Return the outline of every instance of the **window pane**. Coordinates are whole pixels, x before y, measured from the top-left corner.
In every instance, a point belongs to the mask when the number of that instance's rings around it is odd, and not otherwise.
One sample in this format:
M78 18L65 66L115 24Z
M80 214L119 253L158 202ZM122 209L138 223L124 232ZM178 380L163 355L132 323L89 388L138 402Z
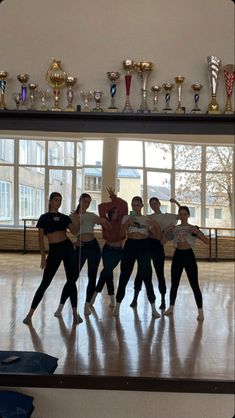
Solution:
M153 142L145 142L145 157L146 163L144 164L148 167L165 168L171 168L172 166L172 146L168 144L164 144Z
M70 170L60 170L52 169L50 170L49 171L49 195L53 192L59 192L62 196L62 204L60 210L62 212L69 215L74 208L71 207L72 197L72 171Z
M170 212L171 210L171 205L169 201L171 197L171 185L170 174L158 172L148 172L147 175L147 191L148 201L152 197L156 197L160 200L161 204L161 211L165 213L166 212ZM149 213L153 212L152 211L148 202L148 214Z
M118 165L121 166L137 166L142 167L143 165L143 142L141 141L121 141L120 139L119 143L118 152Z
M233 188L232 179L232 174L228 175L222 174L211 174L206 175L206 204L209 209L210 216L206 220L206 226L211 227L221 227L230 228L232 225L232 215L233 211L232 204L232 186Z
M100 166L102 165L103 155L103 141L95 140L87 140L83 141L84 146L85 162L84 160L85 165L91 165Z
M21 164L44 165L45 163L45 141L35 140L28 140L24 139L19 141L19 163Z
M0 167L0 225L12 225L14 221L13 216L14 207L13 205L14 199L13 201L14 183L14 169L13 167L9 167L3 166L5 167Z
M74 144L73 142L65 141L66 142L58 141L49 141L48 148L48 163L49 165L60 166L73 166L74 164Z
M131 206L131 201L134 196L141 196L143 199L143 174L142 170L132 169L128 169L120 168L119 166L118 173L119 191L118 195L122 198L128 202L129 208L130 210Z
M207 147L206 150L206 170L209 171L217 171L232 172L233 151L233 147Z
M202 147L198 146L180 145L176 145L174 146L175 164L175 169L196 170L200 170L201 168L201 148Z
M41 169L39 173L37 167L20 167L19 170L19 223L22 224L22 218L29 218L36 219L44 212L45 192L45 169Z
M83 144L82 142L78 142L77 145L77 166L81 166L83 162Z
M10 139L0 139L0 164L13 163L14 161L14 140Z
M181 205L185 205L191 208L192 213L189 222L198 224L200 227L201 223L201 208L200 210L201 204L201 174L197 173L191 173L181 172L183 173L176 172L175 179L175 189L176 199Z

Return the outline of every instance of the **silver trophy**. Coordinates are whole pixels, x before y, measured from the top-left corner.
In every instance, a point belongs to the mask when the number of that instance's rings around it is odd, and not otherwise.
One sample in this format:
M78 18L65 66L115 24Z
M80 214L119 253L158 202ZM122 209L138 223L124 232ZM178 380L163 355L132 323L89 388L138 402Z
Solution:
M29 83L28 85L29 91L29 95L30 103L29 110L34 110L35 108L35 99L38 92L38 84L34 83Z
M194 114L202 113L201 109L199 107L199 102L200 90L204 87L199 83L195 83L191 85L191 87L194 92L194 107L191 111L191 113L196 113Z
M67 93L67 98L68 104L66 108L65 107L65 111L74 112L75 112L75 109L72 103L73 102L74 94L73 88L77 82L77 78L72 76L67 76L65 81L67 88L68 86Z
M185 79L185 77L183 76L178 76L174 78L177 86L178 96L178 102L177 107L175 111L175 113L179 114L183 114L185 113L185 109L186 108L182 107L182 85Z
M157 85L155 85L151 87L151 91L153 92L153 108L152 112L154 113L158 113L159 111L157 107L158 103L159 91L160 93L161 87Z
M118 109L115 104L115 97L117 88L117 84L120 78L121 73L114 71L110 71L112 72L107 72L107 76L108 78L111 82L110 91L111 99L111 103L109 107L108 106L108 111L113 112L117 112L118 110Z
M207 113L210 114L221 114L221 112L219 108L219 104L217 103L216 96L218 84L220 68L221 68L221 60L215 56L208 56L207 58L209 79L211 91L211 101L208 106L208 110Z
M162 84L162 87L165 92L165 106L162 111L164 113L173 113L173 109L172 109L170 104L171 94L171 90L173 89L174 85L173 83L167 83L169 82Z
M48 89L41 89L41 87L38 91L38 94L41 99L41 104L42 102L40 110L43 111L47 111L49 110L46 104L46 102L51 96L50 90Z
M150 73L153 69L155 65L151 62L143 61L144 62L140 62L136 63L136 68L142 81L142 86L141 90L142 94L142 99L140 107L137 112L144 113L149 113L151 112L148 106L147 95L147 84Z
M103 94L103 92L98 90L96 90L93 92L93 96L96 104L95 108L92 109L93 112L103 112L103 110L100 105Z
M81 96L84 101L84 107L80 110L83 112L91 112L91 108L89 107L89 103L92 99L93 96L91 91L85 91L81 90L81 93L80 91Z

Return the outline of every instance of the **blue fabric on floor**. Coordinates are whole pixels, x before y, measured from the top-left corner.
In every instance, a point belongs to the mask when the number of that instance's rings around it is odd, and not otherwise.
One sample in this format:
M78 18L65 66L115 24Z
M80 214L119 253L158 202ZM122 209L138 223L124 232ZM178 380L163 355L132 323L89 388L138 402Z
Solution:
M0 351L0 373L15 373L19 374L23 373L38 374L53 374L58 365L58 358L53 357L47 354L38 352L18 351ZM18 356L21 358L13 363L7 364L3 364L2 360L9 357L14 355Z
M0 418L30 418L32 413L34 409L33 402L33 397L26 395L13 391L0 391Z

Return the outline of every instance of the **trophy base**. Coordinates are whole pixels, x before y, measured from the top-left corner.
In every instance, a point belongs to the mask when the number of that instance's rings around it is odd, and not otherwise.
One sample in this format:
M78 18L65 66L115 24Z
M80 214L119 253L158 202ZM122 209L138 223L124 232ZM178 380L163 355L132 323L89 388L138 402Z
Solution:
M72 107L69 106L65 108L65 111L68 112L75 112L75 111L74 107L70 106Z
M173 109L164 109L163 108L162 113L170 114L174 113Z
M63 110L61 108L57 108L55 107L50 110L54 112L55 110L55 112L58 111L59 111L59 112Z
M149 109L139 109L138 108L137 113L146 114L147 114L151 113L151 110Z
M209 110L208 109L207 114L217 115L221 115L222 112L219 110Z
M203 113L201 109L192 109L191 112L193 114L202 114Z
M133 109L129 108L125 108L121 111L124 113L133 113Z
M175 112L177 114L185 114L185 108L180 108L182 109L176 109Z
M92 112L99 112L97 113L102 112L103 112L103 109L101 108L94 108L93 107Z
M106 110L109 112L118 112L118 108L114 107L110 107Z
M235 112L234 111L230 111L226 110L223 112L223 114L228 115L233 115Z

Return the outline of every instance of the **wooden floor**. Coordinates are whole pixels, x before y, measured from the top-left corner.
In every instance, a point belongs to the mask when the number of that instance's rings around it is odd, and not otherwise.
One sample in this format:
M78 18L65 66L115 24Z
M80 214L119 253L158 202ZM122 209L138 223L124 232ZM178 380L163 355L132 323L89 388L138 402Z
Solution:
M205 321L199 324L196 319L197 311L192 292L185 275L183 274L175 307L174 319L163 316L159 319L152 319L150 307L143 288L138 301L138 308L134 310L129 307L133 294L133 276L128 284L125 298L121 306L120 318L116 319L110 315L109 301L105 291L98 297L91 315L87 320L83 314L83 309L87 281L86 274L86 265L78 282L79 300L79 311L84 320L82 324L73 327L70 305L68 301L64 310L63 319L54 318L53 314L57 306L64 283L64 273L61 267L35 313L31 326L24 325L22 321L28 310L34 293L40 282L42 273L39 267L40 258L39 254L0 253L0 350L40 351L59 358L58 365L55 374L168 378L210 379L231 381L234 377L234 333L233 314L234 292L234 262L199 262L199 276L204 301ZM170 261L167 261L165 269L168 290L167 295L168 300L170 281ZM158 307L160 302L155 275L154 282ZM115 278L119 278L117 269Z

